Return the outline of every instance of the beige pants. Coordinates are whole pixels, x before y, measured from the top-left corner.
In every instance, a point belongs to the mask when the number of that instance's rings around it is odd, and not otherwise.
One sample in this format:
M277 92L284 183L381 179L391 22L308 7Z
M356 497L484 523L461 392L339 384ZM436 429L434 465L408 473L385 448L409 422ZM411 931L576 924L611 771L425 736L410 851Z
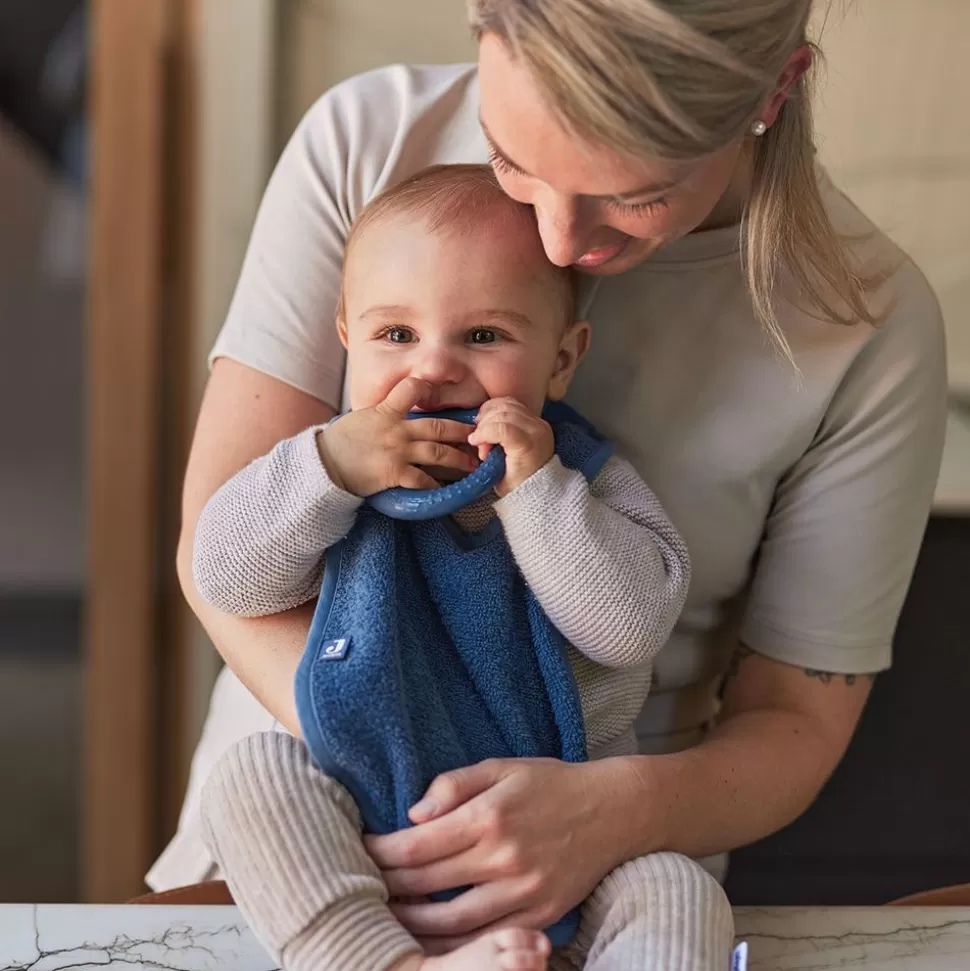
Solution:
M387 891L379 871L363 847L359 812L345 789L314 766L303 743L286 734L271 732L251 736L229 749L214 767L202 795L203 834L253 932L287 971L383 971L419 947L387 909ZM582 906L580 929L572 945L554 954L550 964L557 971L728 971L734 926L729 905L720 884L696 862L674 853L658 853L631 861L610 873Z

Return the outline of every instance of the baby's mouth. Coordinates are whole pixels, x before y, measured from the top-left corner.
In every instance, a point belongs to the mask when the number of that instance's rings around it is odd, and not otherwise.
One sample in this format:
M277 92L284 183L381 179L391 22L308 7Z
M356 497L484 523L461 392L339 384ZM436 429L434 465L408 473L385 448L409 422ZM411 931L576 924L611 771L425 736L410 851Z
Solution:
M425 399L413 406L411 411L423 413L450 410L462 410L477 411L484 402L480 401L473 404L461 403L451 403Z

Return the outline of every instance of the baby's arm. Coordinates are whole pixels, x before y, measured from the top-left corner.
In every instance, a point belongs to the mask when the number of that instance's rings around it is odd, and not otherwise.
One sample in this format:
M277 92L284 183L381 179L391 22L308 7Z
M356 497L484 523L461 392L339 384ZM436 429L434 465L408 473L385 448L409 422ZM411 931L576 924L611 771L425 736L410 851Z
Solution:
M658 501L628 462L612 457L591 484L579 471L567 470L555 456L538 471L495 505L517 564L550 619L573 646L595 662L612 667L637 665L651 660L667 640L684 604L691 575L687 548Z
M352 528L361 499L336 487L323 466L316 443L316 426L280 443L271 451L239 471L210 498L199 518L194 539L193 570L196 587L206 601L226 613L247 616L261 616L280 612L307 602L319 594L325 550L343 538Z

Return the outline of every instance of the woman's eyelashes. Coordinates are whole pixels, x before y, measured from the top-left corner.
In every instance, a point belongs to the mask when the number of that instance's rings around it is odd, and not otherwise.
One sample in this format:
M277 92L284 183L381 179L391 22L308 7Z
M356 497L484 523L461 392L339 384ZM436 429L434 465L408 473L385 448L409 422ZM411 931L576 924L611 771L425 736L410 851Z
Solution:
M668 200L664 197L640 202L627 202L620 199L611 199L603 200L608 207L624 215L645 215L668 207ZM488 152L489 162L497 173L517 177L526 177L525 173L497 151L493 146L489 146Z
M525 173L497 151L493 146L489 145L488 150L488 156L489 162L496 171L502 173L520 176L524 176Z
M668 207L668 202L666 198L659 198L657 199L641 202L625 202L621 200L609 200L607 204L613 209L623 214L638 215L644 215Z

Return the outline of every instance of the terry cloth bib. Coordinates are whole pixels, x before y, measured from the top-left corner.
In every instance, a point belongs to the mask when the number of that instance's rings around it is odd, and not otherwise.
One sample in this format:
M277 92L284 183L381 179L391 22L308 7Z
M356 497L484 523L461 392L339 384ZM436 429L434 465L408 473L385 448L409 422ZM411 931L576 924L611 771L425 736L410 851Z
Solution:
M349 535L327 551L323 585L296 680L297 709L306 744L317 765L352 793L369 833L384 834L411 826L407 814L437 775L492 758L550 757L577 763L587 758L583 716L563 637L549 620L518 570L497 517L479 534L464 534L450 518L411 522L393 519L363 506ZM564 466L581 471L591 482L612 453L612 445L572 409L561 403L548 403L542 414L554 428L556 453ZM576 927L574 913L549 932L556 946L568 942Z

